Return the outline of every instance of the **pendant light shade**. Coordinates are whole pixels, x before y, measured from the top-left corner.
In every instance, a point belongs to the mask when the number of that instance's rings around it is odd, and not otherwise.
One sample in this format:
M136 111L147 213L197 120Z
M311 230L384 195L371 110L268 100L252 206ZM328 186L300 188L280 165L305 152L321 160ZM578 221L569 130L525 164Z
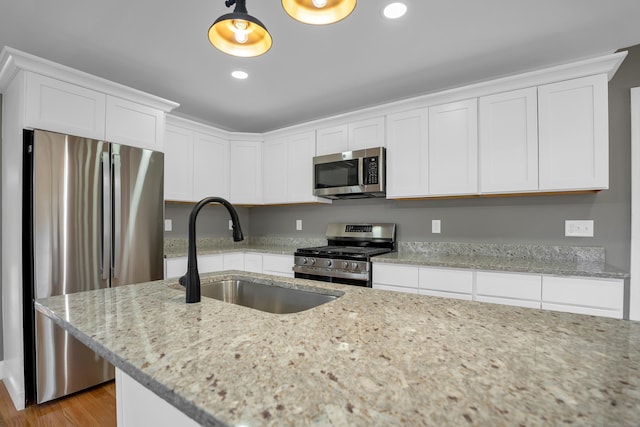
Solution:
M357 0L282 0L282 5L285 11L294 19L301 22L314 25L323 25L337 22L349 16L356 6Z
M208 36L210 42L219 50L230 55L241 57L252 57L261 55L268 51L272 45L272 40L271 36L262 22L256 18L248 14L246 7L246 0L227 0L224 4L228 7L236 3L236 6L233 13L226 14L218 18L209 29Z

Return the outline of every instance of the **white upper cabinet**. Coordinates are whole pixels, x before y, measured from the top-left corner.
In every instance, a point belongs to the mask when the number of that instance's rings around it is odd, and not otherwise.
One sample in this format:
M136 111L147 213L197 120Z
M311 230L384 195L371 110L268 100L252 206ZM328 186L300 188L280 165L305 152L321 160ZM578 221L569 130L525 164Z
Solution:
M289 139L285 137L272 140L265 141L263 148L263 199L265 204L272 204L287 203L288 199L288 168L289 164L288 157L288 153Z
M606 73L540 86L538 87L539 129L539 179L541 191L554 191L608 188L608 90Z
M537 105L537 89L530 88L481 97L479 101L479 161L480 180L479 184L481 193L504 193L538 191L538 128Z
M288 174L288 202L293 203L318 202L331 203L326 199L320 198L313 196L313 176L314 172L313 163L313 158L316 152L316 137L315 130L294 135L290 139L288 146L288 166L287 170Z
M468 100L429 107L428 142L428 165L429 195L445 195L474 194L478 192L478 135L477 112L477 98Z
M213 196L227 198L229 197L229 142L221 137L205 132L206 128L185 120L177 120L171 117L171 123L166 124L165 139L165 200L192 202L196 202L205 197Z
M263 195L265 204L282 204L320 202L329 202L331 201L313 196L313 158L315 154L316 135L314 130L291 135L279 137L265 141L263 149Z
M142 148L158 151L163 151L164 112L153 108L120 98L108 95L106 98L106 122L105 137L106 141Z
M158 151L163 151L164 120L165 111L112 95L106 94L64 81L31 72L26 72L26 114L25 127L34 128L101 140Z
M69 134L96 139L105 139L105 123L106 95L102 93L62 81L31 72L26 72L26 114L25 127L34 128Z
M385 146L385 118L382 116L369 119L361 120L317 130L317 155L323 155L383 146Z
M229 144L228 140L212 135L199 132L195 132L194 137L193 160L193 198L198 201L206 197L214 196L225 198L229 198Z
M348 125L348 132L349 136L348 141L348 150L351 151L385 146L385 117L376 117L374 118L353 122Z
M165 164L164 173L164 199L176 201L193 201L193 181L194 177L193 164L193 131L183 127L167 124L165 129L164 160Z
M230 185L229 200L232 203L253 205L258 204L262 204L262 141L250 141L236 140L230 142L229 181Z
M420 197L428 194L428 176L427 172L428 160L428 109L424 108L388 115L387 119L387 198Z
M348 144L348 137L349 133L347 124L320 129L317 130L317 155L321 155L332 154L347 151L349 151Z

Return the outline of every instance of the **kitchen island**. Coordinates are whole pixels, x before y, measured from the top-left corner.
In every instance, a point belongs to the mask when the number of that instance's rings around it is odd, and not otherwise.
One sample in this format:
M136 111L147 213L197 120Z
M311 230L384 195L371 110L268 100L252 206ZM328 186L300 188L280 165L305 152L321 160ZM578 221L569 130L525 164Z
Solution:
M596 317L439 298L239 272L203 274L202 282L240 276L279 281L290 287L322 289L324 293L344 292L338 299L300 313L276 315L205 298L198 304L186 304L183 290L175 289L175 279L47 298L37 302L36 307L135 380L202 425L555 425L570 423L581 425L636 425L640 417L640 323Z

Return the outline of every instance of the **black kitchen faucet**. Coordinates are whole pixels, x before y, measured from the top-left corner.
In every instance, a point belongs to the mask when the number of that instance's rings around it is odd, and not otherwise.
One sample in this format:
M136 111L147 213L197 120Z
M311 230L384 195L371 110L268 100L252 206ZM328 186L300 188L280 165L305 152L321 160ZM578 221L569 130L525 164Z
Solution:
M227 209L231 217L233 232L233 240L237 242L244 239L237 213L234 207L225 199L218 197L207 197L198 202L191 211L189 219L188 240L188 261L186 274L179 279L179 283L186 287L186 303L196 303L201 301L201 290L199 273L197 266L196 243L196 219L199 212L204 206L210 203L220 203Z

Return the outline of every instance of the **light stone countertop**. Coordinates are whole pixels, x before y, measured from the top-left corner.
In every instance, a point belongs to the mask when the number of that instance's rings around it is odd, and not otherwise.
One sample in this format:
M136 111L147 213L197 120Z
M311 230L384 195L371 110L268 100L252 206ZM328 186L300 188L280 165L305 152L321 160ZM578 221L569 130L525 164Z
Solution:
M172 281L160 281L40 299L35 306L113 364L203 425L290 426L496 425L636 425L640 417L640 322L471 302L239 272L203 274L203 282L237 275L280 281L287 286L318 288L345 293L334 301L300 313L276 315L205 298L198 304L185 304L183 291L170 288Z
M375 263L405 264L429 267L460 268L480 270L552 275L593 277L617 279L625 279L629 277L629 273L598 260L546 259L506 257L480 255L436 254L414 252L397 252L388 254L376 256L371 259Z

